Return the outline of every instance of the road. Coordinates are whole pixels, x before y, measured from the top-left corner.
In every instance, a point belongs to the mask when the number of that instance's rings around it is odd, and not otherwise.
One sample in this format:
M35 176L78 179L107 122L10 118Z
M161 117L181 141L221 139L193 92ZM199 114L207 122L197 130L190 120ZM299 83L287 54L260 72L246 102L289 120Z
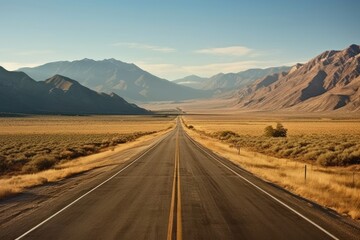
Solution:
M145 151L109 172L85 189L74 189L71 197L59 199L53 207L39 209L34 213L4 229L0 229L0 239L207 239L354 239L360 239L360 230L359 225L292 194L276 186L257 178L195 142L187 135L178 120L177 127Z

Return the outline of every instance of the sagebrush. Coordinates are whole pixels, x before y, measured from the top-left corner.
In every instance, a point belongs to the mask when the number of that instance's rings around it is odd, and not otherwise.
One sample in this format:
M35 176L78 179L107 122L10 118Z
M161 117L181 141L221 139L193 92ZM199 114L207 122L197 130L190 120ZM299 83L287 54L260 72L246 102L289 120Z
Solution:
M324 166L346 166L356 164L360 164L360 135L339 134L335 135L325 134L313 134L288 136L287 138L272 138L262 135L258 136L248 135L242 135L229 130L214 132L208 132L197 130L195 128L191 129L206 135L229 143L230 147L238 146L247 148L250 150L277 157L295 159L293 160L311 161Z
M140 137L155 132L137 132L130 134L24 134L12 134L0 135L0 174L21 172L24 173L30 173L48 169L61 161L71 160L77 157L88 155L99 151L104 148L115 146L115 145L132 141Z

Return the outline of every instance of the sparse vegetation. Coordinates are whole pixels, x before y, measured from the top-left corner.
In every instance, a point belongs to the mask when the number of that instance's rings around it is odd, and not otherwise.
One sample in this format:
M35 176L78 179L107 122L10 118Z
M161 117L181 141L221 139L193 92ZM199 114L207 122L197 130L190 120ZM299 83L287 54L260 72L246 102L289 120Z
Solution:
M0 118L0 128L1 132L0 137L0 175L12 175L28 173L33 173L51 168L62 162L71 160L75 158L99 152L103 149L115 146L119 144L130 142L142 136L156 132L171 127L173 118L129 117L130 116L118 117L114 116L100 117L53 117L55 116L41 117L17 118Z
M0 147L1 157L0 174L32 173L48 169L52 167L59 162L73 159L77 157L83 156L98 152L102 149L135 140L137 138L144 135L153 133L155 132L137 132L132 134L28 134L24 135L20 134L6 135L0 135Z
M0 199L23 191L27 188L50 182L55 182L73 175L101 167L105 167L124 162L126 159L118 158L114 159L108 157L130 148L134 148L143 142L162 134L162 132L173 127L175 122L173 117L111 116L68 117L56 116L38 116L22 118L0 118ZM145 136L151 133L155 134Z
M281 157L308 162L312 162L324 166L345 166L357 164L360 164L360 140L358 136L335 136L313 135L293 136L286 139L278 138L270 138L262 136L257 137L245 135L229 137L226 141L232 146L241 144L240 145L247 148L252 151L254 151L268 155L277 157ZM216 137L221 140L225 140L220 137Z
M220 140L228 143L230 147L241 146L253 151L276 157L293 159L308 162L312 162L324 166L345 166L357 164L360 164L360 140L359 136L338 135L338 136L311 135L293 136L285 139L281 138L270 138L266 136L260 136L240 135L231 131L226 130L213 133L209 133L202 131L197 131L203 134Z
M309 121L305 121L303 127L300 122L292 121L285 124L293 127L292 131L297 133L288 136L287 131L282 124L277 124L275 129L271 126L265 127L265 134L261 134L261 126L268 125L264 122L242 122L236 123L233 119L226 121L217 121L203 120L189 121L198 132L225 142L232 146L240 146L248 149L248 150L257 152L276 157L285 158L301 161L315 163L324 166L346 166L360 164L360 132L354 129L355 125L360 128L359 122L334 122L313 122L310 126ZM333 132L324 130L327 126L329 128L334 127ZM251 134L258 131L259 135Z
M277 125L275 129L270 125L265 128L264 131L264 136L269 137L286 137L287 135L287 130L281 123L277 123Z
M335 210L342 214L348 215L355 219L360 219L360 168L359 161L360 137L354 128L346 123L335 125L344 128L341 134L329 134L326 130L324 134L314 130L305 135L291 135L286 138L271 138L261 135L257 136L246 134L240 134L240 130L233 120L228 120L238 131L219 130L225 126L230 127L223 116L222 123L218 120L217 132L206 132L202 130L186 130L193 138L214 151L260 177L277 184L293 192L327 207ZM208 121L193 120L188 121L198 129L205 129L215 123ZM307 178L305 183L304 176L304 164L308 166ZM240 144L242 148L240 156L239 154L235 144ZM322 124L318 122L318 128L323 129ZM350 134L349 126L354 134ZM346 167L343 165L352 165Z

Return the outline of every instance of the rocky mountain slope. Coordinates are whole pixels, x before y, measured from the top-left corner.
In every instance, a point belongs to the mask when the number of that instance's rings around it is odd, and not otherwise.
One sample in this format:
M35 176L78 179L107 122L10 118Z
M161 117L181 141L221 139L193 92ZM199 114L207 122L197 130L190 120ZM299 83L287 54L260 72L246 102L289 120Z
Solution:
M345 49L340 51L326 51L304 64L298 64L291 69L288 73L279 73L267 76L240 90L234 96L238 108L242 109L265 110L270 111L287 109L288 110L312 112L318 112L338 110L353 111L360 111L360 45L352 45Z
M113 93L109 95L104 93L99 93L89 89L81 85L76 81L60 75L56 75L44 81L37 82L22 72L12 72L0 67L0 112L21 113L52 114L150 114L147 110L140 108L133 104L128 103L124 99Z
M110 93L111 92L118 94L128 100L133 100L145 102L150 101L173 101L200 98L211 96L209 92L182 86L164 79L159 78L145 71L133 64L126 63L113 59L106 59L101 61L97 61L89 59L74 61L64 61L48 63L34 68L23 68L19 69L38 81L46 79L54 75L59 74L70 78L75 79L85 86L98 91Z

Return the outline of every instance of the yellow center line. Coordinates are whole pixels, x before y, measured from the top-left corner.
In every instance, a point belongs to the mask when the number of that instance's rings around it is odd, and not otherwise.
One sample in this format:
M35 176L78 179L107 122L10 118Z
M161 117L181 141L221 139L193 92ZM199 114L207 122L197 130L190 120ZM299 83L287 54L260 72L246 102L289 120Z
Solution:
M174 174L173 179L172 194L170 210L169 219L167 238L169 240L175 239L180 240L182 239L182 226L181 205L180 183L180 170L179 163L180 159L179 148L179 142L178 138L179 132L177 132L176 138L175 155L175 159ZM173 234L174 230L174 221L176 221L176 226L175 233L177 234ZM174 218L175 210L175 204L176 206L176 219Z
M179 132L177 135L176 147L177 151L176 160L177 158L177 175L178 173L177 186L178 189L177 194L177 232L176 239L179 240L183 239L182 238L182 223L181 204L181 199L180 180L180 158L179 143L178 138Z

